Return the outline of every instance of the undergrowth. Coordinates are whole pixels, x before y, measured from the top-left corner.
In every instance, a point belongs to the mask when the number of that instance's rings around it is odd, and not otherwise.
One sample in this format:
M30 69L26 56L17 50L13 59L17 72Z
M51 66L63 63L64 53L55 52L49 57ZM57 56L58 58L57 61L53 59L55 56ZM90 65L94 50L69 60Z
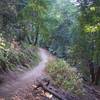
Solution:
M38 65L39 59L39 57L37 52L37 48L33 46L28 44L26 45L27 44L22 44L19 49L11 48L12 47L7 47L8 45L3 41L5 40L1 39L0 44L0 71L2 71L15 70L18 66L22 66L27 68L35 66L37 63Z
M55 85L59 87L64 89L65 90L72 92L78 95L82 95L83 94L82 90L83 92L82 79L80 78L81 76L80 72L79 74L77 70L77 69L72 67L67 63L63 60L59 59L57 59L51 62L49 62L49 63L46 70L47 70L47 71L51 77Z

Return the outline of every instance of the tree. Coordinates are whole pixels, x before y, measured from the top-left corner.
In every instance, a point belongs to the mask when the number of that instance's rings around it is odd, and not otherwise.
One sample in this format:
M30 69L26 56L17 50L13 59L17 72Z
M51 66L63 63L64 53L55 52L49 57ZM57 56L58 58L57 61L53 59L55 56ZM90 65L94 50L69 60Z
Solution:
M100 33L99 35L100 29L100 23L99 25L100 19L100 11L99 4L100 6L100 1L96 0L91 2L86 1L88 0L85 0L81 1L81 14L79 18L80 24L80 30L78 35L77 33L78 37L76 43L76 47L77 51L75 52L79 52L78 55L79 59L81 59L81 61L85 63L89 66L91 76L91 80L93 84L94 83L97 84L99 80L100 76L100 75L98 75L99 70L100 72L100 61L99 63L100 57ZM98 66L97 70L95 73L96 67L97 66Z
M39 35L42 31L42 30L46 31L44 30L48 31L47 30L46 26L44 26L44 17L46 16L48 9L48 4L49 6L48 2L49 3L48 1L50 0L41 0L43 1L39 0L32 0L28 1L28 3L26 7L20 12L21 14L22 19L21 17L21 19L24 23L25 21L25 19L27 24L32 26L32 34L34 34L34 44L35 46L38 42L38 39Z
M67 55L66 53L71 41L71 37L73 32L72 33L72 28L74 24L76 19L75 16L76 18L77 6L76 8L74 4L69 1L62 0L62 1L57 0L52 2L55 2L51 5L53 5L51 9L50 8L49 16L50 16L48 21L49 23L49 30L53 30L49 32L49 34L50 38L46 41L45 41L44 45L46 45L51 52L55 54L59 57L66 57ZM51 19L52 19L54 23L50 23L52 22Z

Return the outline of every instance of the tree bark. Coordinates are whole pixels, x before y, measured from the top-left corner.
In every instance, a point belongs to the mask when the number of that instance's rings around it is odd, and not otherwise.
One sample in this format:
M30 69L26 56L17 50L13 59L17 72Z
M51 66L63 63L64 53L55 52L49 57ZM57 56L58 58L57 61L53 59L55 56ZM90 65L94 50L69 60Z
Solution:
M34 44L36 46L38 42L38 38L39 32L39 27L38 25L36 31L37 29L36 34L36 36Z
M95 85L98 85L98 83L100 79L100 66L99 66L95 76Z
M92 61L89 61L89 66L91 78L91 82L94 83L95 79L95 74L94 65Z

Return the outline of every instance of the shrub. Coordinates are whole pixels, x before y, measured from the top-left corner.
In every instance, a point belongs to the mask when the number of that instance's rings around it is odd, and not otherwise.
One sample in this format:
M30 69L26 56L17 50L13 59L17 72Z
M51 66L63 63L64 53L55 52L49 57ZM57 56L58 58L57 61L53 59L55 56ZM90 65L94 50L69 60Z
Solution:
M46 69L49 74L54 82L57 86L69 91L77 94L81 94L82 92L83 87L82 86L82 81L81 77L80 79L81 75L82 74L78 73L77 69L72 67L63 60L59 59L56 60L51 63L52 62L50 62L47 67L47 69Z
M6 71L9 70L13 70L19 65L23 66L24 67L28 67L26 68L32 67L38 63L39 61L39 57L36 49L34 48L36 47L30 46L26 48L20 48L20 50L17 50L13 48L7 48L3 47L6 45L1 45L2 47L0 49L0 70Z

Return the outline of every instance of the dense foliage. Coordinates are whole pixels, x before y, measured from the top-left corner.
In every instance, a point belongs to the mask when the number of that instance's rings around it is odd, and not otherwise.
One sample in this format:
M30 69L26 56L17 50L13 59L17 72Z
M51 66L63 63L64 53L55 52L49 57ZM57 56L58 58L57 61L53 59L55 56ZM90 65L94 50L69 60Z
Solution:
M100 22L99 24L100 20L100 9L99 4L100 6L100 1L98 0L93 1L95 2L91 1L93 2L85 2L87 0L83 0L84 2L81 2L81 5L79 19L79 26L77 28L79 27L79 31L78 29L75 37L74 40L74 54L78 60L78 63L80 60L81 65L84 66L89 66L89 68L91 76L91 81L95 83L96 84L98 83L99 77L100 77L98 73L100 72ZM88 71L86 70L85 70L86 72Z
M37 47L41 47L46 49L57 57L62 59L64 60L57 60L49 63L47 69L47 71L52 78L54 82L57 86L73 92L76 93L80 93L82 90L82 82L80 78L80 74L81 72L81 76L86 82L90 82L93 84L99 84L100 80L100 0L46 0L1 0L0 3L0 73L6 71L13 70L22 66L28 68L32 66L38 62L39 58L37 53L38 51Z
M37 49L31 45L29 46L28 44L28 46L24 44L23 43L22 47L13 48L13 43L10 47L8 46L9 47L5 46L8 45L4 43L4 40L0 41L0 72L2 72L6 71L6 72L10 70L14 70L13 71L19 68L22 69L20 68L24 69L22 67L30 68L37 64L39 62L39 58L37 53Z
M47 66L47 71L52 78L56 85L57 86L64 89L74 93L78 95L83 94L83 89L82 91L83 87L82 82L81 75L77 70L77 69L72 67L67 63L63 60L59 59L56 59L56 60L51 63L51 61Z

